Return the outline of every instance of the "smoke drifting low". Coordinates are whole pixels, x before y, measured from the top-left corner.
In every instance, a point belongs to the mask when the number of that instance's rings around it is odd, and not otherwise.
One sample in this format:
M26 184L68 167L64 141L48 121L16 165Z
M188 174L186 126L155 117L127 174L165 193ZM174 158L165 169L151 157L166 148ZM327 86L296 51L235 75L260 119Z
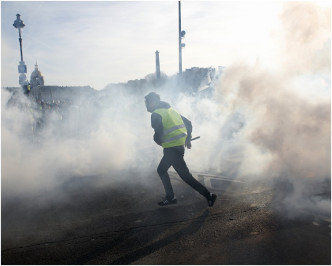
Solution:
M253 66L244 62L235 63L227 68L216 87L215 99L198 101L186 98L179 105L180 109L191 115L192 120L198 125L202 143L188 155L191 167L198 171L221 173L229 177L240 178L246 181L269 180L276 190L275 206L291 215L295 215L304 210L320 212L330 215L330 203L331 149L330 46L330 10L322 8L311 3L287 3L280 17L282 29L279 36L275 36L279 41L271 50L280 55L278 61L270 63L274 66L266 69L258 63ZM317 196L325 192L325 198Z
M191 172L207 172L211 174L222 174L232 178L240 178L246 182L269 179L277 187L281 181L286 183L292 188L276 197L288 210L301 209L320 209L330 213L330 201L307 196L319 193L321 188L313 185L330 179L331 155L330 44L330 11L310 3L287 3L281 18L282 30L279 37L281 41L271 48L271 54L275 51L281 54L278 62L270 62L274 65L273 72L258 64L253 66L244 62L237 62L227 68L215 86L215 94L213 98L203 98L177 93L180 89L170 82L157 89L163 100L170 102L172 106L193 123L193 136L202 136L185 155ZM144 104L144 92L134 94L121 89L116 93L101 96L97 99L78 99L68 114L66 121L61 121L61 128L55 123L48 123L35 140L31 132L31 119L39 116L38 110L6 106L10 96L9 92L2 90L2 198L35 193L39 191L56 189L69 178L73 176L89 176L100 175L104 176L102 184L115 182L119 175L128 185L132 184L132 171L137 176L157 175L156 168L163 151L153 143L152 137L153 131L150 125L150 115L146 112ZM35 106L22 95L20 99L25 104ZM142 178L142 183L148 184L149 180Z
M2 197L33 193L46 189L53 189L72 176L86 176L105 175L105 182L113 182L112 172L115 177L116 173L128 169L137 168L139 162L141 170L145 172L144 161L140 160L142 150L152 145L150 137L151 133L148 124L143 98L139 98L127 95L119 95L115 99L111 99L106 106L97 105L90 99L79 99L77 103L72 103L72 108L68 110L61 121L52 121L49 116L42 130L36 130L32 133L36 120L41 114L38 106L23 95L16 96L22 104L11 106L6 106L10 97L10 93L3 89L2 95ZM151 153L146 153L145 157L147 162L155 161ZM122 178L127 179L126 174Z
M245 155L241 167L241 175L249 175L248 167L252 169L253 165L262 172L254 177L273 178L276 184L286 180L292 188L290 193L282 196L282 204L294 212L294 209L313 208L313 204L330 214L330 199L318 204L319 200L308 197L313 193L317 193L322 189L320 181L328 180L330 185L331 171L331 122L330 75L330 10L323 9L311 3L294 3L286 5L281 17L284 41L280 46L281 52L280 64L274 67L275 71L272 73L263 69L257 64L254 68L243 64L236 64L228 68L224 75L219 88L219 99L225 103L224 109L243 110L247 125L242 132L241 140L247 144L244 150ZM320 80L313 84L310 80Z

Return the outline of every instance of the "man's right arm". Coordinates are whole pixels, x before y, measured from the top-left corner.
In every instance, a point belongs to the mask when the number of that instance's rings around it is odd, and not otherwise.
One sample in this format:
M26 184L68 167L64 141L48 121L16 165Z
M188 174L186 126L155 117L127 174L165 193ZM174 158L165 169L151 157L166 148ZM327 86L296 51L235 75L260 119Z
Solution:
M153 137L155 142L159 145L161 145L162 141L163 127L162 122L162 118L159 114L155 113L152 113L151 118L151 125L155 132Z

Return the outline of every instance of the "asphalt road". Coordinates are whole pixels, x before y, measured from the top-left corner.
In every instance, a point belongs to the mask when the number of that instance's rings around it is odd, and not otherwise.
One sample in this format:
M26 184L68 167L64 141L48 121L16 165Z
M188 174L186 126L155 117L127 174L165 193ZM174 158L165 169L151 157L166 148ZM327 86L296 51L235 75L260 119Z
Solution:
M160 180L152 176L150 187L139 183L129 187L119 182L115 185L94 186L90 177L71 178L62 186L63 190L58 198L49 191L38 195L15 198L2 199L1 264L187 264L331 264L331 236L330 217L319 216L308 213L291 218L285 216L271 207L276 192L264 185L231 184L213 191L219 196L214 206L209 209L205 200L184 183L173 176L174 189L178 199L178 204L159 208L156 203L160 198L162 190Z

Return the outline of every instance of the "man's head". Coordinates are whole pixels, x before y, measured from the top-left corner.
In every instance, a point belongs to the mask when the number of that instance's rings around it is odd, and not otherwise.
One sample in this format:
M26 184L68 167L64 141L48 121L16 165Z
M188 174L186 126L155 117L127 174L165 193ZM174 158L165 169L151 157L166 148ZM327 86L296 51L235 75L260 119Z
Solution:
M148 112L153 112L156 108L160 101L160 95L154 92L150 92L149 94L145 96L145 104Z

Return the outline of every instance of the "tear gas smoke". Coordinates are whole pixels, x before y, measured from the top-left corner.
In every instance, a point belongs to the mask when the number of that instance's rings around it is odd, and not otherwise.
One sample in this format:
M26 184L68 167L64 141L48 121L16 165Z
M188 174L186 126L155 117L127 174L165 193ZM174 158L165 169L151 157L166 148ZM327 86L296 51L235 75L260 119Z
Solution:
M2 94L2 197L34 192L45 188L50 189L56 187L67 178L74 176L101 175L111 173L115 174L119 170L136 168L139 162L142 172L146 171L143 165L144 161L139 161L142 151L152 145L150 137L151 131L147 125L147 119L143 99L124 95L112 100L104 107L96 105L92 102L78 103L67 113L65 119L59 123L49 120L41 131L33 134L32 129L34 122L40 113L33 102L26 98L23 94L18 96L22 104L8 107L7 102L11 95L3 89ZM150 151L144 155L148 165L156 159ZM109 182L113 181L111 176Z
M200 143L195 144L193 150L187 154L190 168L197 171L221 173L234 178L241 178L245 180L270 180L276 190L275 206L291 215L295 215L304 210L322 212L330 216L330 193L331 163L331 122L330 75L330 10L319 7L312 3L287 3L280 17L283 29L279 38L281 42L270 48L281 55L278 62L274 62L273 72L264 68L259 64L252 66L243 62L235 63L227 68L216 86L215 99L211 101L206 99L200 100L183 97L177 105L183 114L189 114L194 123L194 133L202 137ZM285 192L285 186L291 188ZM316 195L324 194L325 198Z
M281 17L284 41L280 46L281 50L280 65L274 67L277 71L272 73L261 68L257 64L254 68L243 64L235 64L227 69L218 88L219 100L225 103L222 109L242 110L247 125L239 136L242 143L246 143L243 150L244 154L239 171L240 175L247 175L254 174L255 178L273 178L277 188L280 182L287 182L292 188L290 193L282 193L277 197L279 206L285 207L291 215L296 215L296 210L311 210L315 208L330 215L330 199L311 198L313 194L322 192L322 182L327 181L325 191L329 191L331 172L331 132L330 65L331 58L330 53L330 10L321 8L311 3L295 3L286 4ZM320 80L313 85L309 82L300 81Z
M320 209L330 213L330 199L324 200L310 197L314 192L315 196L320 188L313 189L313 185L325 180L330 180L331 160L330 95L330 11L309 3L287 3L281 17L282 27L282 42L271 48L271 53L277 52L281 55L272 72L258 65L252 66L243 62L239 62L227 67L221 78L215 83L215 98L203 98L176 93L179 89L172 80L158 89L162 99L169 102L177 110L193 122L193 136L201 136L200 140L193 143L193 148L185 154L189 168L193 172L221 173L233 178L241 178L248 182L252 180L273 180L276 188L280 180L287 181L291 188L289 193L276 198L290 210L299 209ZM150 116L146 111L144 105L144 93L133 94L119 89L115 94L101 95L94 99L80 99L74 104L77 108L68 112L67 120L62 122L61 130L52 122L38 135L38 141L31 141L31 118L39 116L38 111L6 106L11 95L2 89L2 198L27 193L36 193L40 190L56 188L70 176L104 175L103 182L114 183L120 171L122 181L127 180L129 186L133 177L131 170L141 177L143 183L150 183L141 176L153 173L157 178L156 168L163 151L153 143L152 137L153 131L150 125ZM25 98L22 94L20 98L26 104L34 105Z

